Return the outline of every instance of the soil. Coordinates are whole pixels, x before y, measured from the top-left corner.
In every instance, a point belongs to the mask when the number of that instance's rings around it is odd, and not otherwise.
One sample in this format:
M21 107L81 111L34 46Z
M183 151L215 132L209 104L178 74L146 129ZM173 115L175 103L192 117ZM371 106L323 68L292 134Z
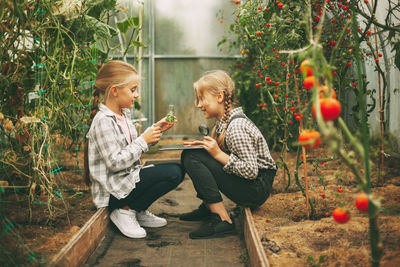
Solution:
M283 168L280 168L275 178L274 192L264 204L253 212L253 217L265 251L271 266L311 266L312 259L317 265L322 255L320 266L370 266L369 224L367 215L359 212L355 207L354 202L357 195L357 190L354 177L340 160L336 159L322 164L317 161L314 166L308 164L308 175L309 193L315 208L312 219L308 219L305 199L291 176L292 182L286 191L287 181L283 176ZM379 216L380 231L384 252L381 262L381 266L400 266L400 163L398 159L388 158L385 163L384 185L373 188L374 195L381 198L382 211ZM347 224L337 224L331 216L333 210L337 207L344 207L350 210L351 218ZM295 169L296 153L288 153L286 160L291 174ZM318 156L315 151L311 158L325 159L331 156L324 150L320 150ZM302 185L304 180L302 165L299 169L299 178ZM376 184L376 172L372 171L372 183ZM274 159L278 158L279 154L274 154ZM340 194L338 188L344 189Z
M10 222L12 226L2 240L3 244L6 248L5 253L9 252L12 256L4 261L12 266L20 266L40 264L47 262L61 250L89 219L96 211L89 189L82 177L76 157L67 153L63 153L58 157L63 160L58 164L62 167L62 171L57 174L57 191L61 197L56 197L50 206L47 204L49 200L48 194L42 192L38 186L34 194L34 201L29 210L27 191L23 189L12 191L7 191L2 196L2 208L6 218ZM78 157L81 164L83 156L81 152Z

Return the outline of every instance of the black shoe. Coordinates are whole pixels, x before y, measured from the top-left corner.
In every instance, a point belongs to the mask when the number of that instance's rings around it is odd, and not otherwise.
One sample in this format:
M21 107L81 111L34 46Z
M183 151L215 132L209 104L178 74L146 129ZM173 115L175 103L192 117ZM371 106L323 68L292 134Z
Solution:
M222 221L219 215L214 213L213 213L208 221L205 223L198 229L190 233L189 236L192 239L201 239L214 238L223 237L234 234L236 233L234 225L229 223L226 221Z
M180 215L180 220L187 221L199 221L204 220L209 218L211 214L211 211L206 207L204 203L203 203L195 210L191 211L191 212Z

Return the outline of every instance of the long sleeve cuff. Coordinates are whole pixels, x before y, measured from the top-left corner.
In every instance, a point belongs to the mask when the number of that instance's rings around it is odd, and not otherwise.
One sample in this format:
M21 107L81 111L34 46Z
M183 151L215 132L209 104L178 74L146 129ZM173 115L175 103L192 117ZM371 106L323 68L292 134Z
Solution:
M227 164L223 166L223 170L228 173L233 173L233 167L235 163L236 160L237 162L237 157L232 153L231 153L228 160Z
M143 151L143 152L147 152L149 149L149 147L146 142L142 136L139 136L136 140L136 141L141 147Z

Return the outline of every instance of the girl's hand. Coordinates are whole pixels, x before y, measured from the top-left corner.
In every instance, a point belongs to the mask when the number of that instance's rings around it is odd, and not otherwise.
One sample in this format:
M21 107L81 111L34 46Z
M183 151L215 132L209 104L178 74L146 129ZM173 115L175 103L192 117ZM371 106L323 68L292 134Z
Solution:
M227 164L230 156L221 150L216 141L216 140L211 137L207 136L205 136L203 141L197 140L190 142L184 142L183 144L184 146L201 147L205 149L211 156L222 164L225 165Z
M184 146L199 147L203 147L203 141L197 140L193 141L187 141L183 143Z
M207 136L205 136L203 140L197 140L190 142L184 142L183 144L184 146L201 147L205 149L211 156L215 158L222 153L226 154L219 148L219 147L216 141L216 140L211 137Z
M151 127L149 128L141 135L147 144L150 144L158 142L160 140L162 133L161 135L161 131L160 127L156 127L158 126L154 127Z
M176 118L173 122L169 122L165 119L167 118L165 117L159 121L156 124L155 122L155 126L161 127L160 128L161 132L163 132L171 128L174 124L178 122L178 121Z
M217 141L211 137L209 136L204 136L203 143L203 148L214 158L216 158L222 151L218 145Z

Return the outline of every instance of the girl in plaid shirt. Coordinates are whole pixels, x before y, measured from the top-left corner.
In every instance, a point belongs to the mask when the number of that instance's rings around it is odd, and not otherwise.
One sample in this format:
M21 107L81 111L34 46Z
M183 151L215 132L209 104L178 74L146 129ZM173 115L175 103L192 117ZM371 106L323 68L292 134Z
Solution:
M245 206L256 207L264 203L272 191L272 185L277 169L275 162L271 156L265 139L257 127L243 112L242 108L233 106L235 93L234 83L226 72L218 70L207 73L193 84L196 95L196 106L203 111L205 118L217 118L218 121L212 132L211 137L207 136L201 141L185 142L184 145L204 147L204 150L185 150L182 154L182 162L193 183L199 197L203 202L198 209L180 216L181 220L195 221L205 219L206 223L188 235L194 239L218 237L233 233L234 229L232 220L228 214L222 201L221 192L237 204Z
M161 164L151 167L142 168L140 161L141 155L148 150L150 145L160 141L161 133L172 127L176 121L170 123L164 118L146 130L142 135L138 136L137 132L131 121L130 109L134 107L134 102L138 95L137 90L139 77L134 67L122 61L110 61L101 67L95 82L94 98L85 148L85 173L86 179L90 184L94 202L97 208L109 206L110 218L123 234L132 238L141 238L146 236L146 231L141 227L160 227L166 225L167 221L163 218L158 217L147 211L148 207L160 197L177 187L183 180L184 174L180 164ZM104 103L99 103L99 96L104 97Z

